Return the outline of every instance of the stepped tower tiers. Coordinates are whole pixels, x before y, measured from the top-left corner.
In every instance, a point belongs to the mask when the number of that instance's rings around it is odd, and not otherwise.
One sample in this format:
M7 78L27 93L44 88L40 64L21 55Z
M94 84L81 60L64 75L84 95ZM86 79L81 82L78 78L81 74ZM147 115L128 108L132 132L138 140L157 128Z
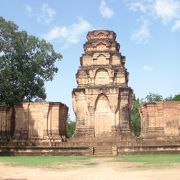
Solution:
M88 33L87 36L87 41L84 45L84 53L80 59L80 66L76 75L76 78L78 86L77 88L73 89L72 95L73 101L73 109L75 113L76 117L76 125L75 136L114 136L123 134L130 133L130 112L132 101L132 89L128 85L128 73L125 67L125 56L122 56L120 52L119 53L120 45L116 41L116 35L113 31L103 30L96 30Z

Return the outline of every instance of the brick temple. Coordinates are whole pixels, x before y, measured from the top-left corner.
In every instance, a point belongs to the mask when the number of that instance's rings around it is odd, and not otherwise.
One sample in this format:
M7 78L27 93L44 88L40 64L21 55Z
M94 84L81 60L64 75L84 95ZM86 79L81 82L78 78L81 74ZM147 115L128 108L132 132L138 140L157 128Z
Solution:
M15 154L36 155L46 154L57 155L81 155L110 156L131 153L180 153L180 101L174 102L156 102L143 104L139 110L141 118L141 135L138 137L134 136L131 130L131 121L130 116L132 105L133 90L128 85L128 73L125 67L125 57L120 54L120 45L116 41L116 35L113 31L103 30L97 30L87 33L87 40L84 45L84 52L80 59L80 66L76 74L77 86L72 92L73 109L76 116L76 127L74 136L71 138L66 138L66 132L68 108L66 105L60 102L33 102L23 103L10 108L4 107L0 107L0 155L4 154L17 155Z
M84 53L80 59L80 66L76 75L77 84L78 84L77 88L73 89L72 95L73 97L73 107L76 117L76 125L75 136L112 136L130 132L130 112L132 100L132 89L128 85L128 73L125 67L125 56L122 56L120 52L120 45L116 41L116 35L113 31L101 30L98 30L87 33L87 41L84 45Z

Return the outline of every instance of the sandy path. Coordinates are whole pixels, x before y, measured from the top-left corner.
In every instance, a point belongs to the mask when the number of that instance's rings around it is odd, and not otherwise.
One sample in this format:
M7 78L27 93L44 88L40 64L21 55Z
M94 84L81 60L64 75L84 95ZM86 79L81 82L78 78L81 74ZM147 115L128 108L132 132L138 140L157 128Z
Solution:
M121 179L126 180L174 180L180 180L180 170L178 167L161 169L140 170L138 169L129 170L123 166L127 167L127 163L122 165L122 163L117 165L117 163L100 162L99 164L94 166L71 169L52 169L29 168L25 167L16 167L8 166L1 164L0 167L0 180L117 180Z

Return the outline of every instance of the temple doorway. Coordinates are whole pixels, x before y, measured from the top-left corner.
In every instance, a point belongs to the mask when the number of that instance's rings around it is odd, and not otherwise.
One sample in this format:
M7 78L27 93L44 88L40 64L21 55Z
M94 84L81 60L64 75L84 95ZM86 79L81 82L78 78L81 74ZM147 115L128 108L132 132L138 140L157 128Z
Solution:
M112 119L113 113L111 111L109 101L107 97L103 94L101 94L97 99L96 103L95 116L95 136L100 136L107 135L111 133L111 130L112 122L111 122L113 118Z

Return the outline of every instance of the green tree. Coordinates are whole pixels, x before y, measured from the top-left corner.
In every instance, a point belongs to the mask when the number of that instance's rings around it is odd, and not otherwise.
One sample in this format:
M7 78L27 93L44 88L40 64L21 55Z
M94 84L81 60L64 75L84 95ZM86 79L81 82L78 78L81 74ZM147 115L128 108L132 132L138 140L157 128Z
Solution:
M73 136L75 129L76 122L69 120L68 119L67 126L67 137L69 138Z
M174 101L180 101L180 94L178 94L176 95L171 99Z
M149 93L145 98L145 101L148 103L159 101L163 101L163 99L162 95L157 94L153 93Z
M174 97L171 96L165 99L165 101L180 101L180 94L176 94L178 95L174 95Z
M135 96L134 96L132 108L131 113L131 125L133 133L137 136L141 135L140 134L141 128L140 122L140 118L139 109L141 104L139 99L136 99Z
M43 40L31 35L28 35L26 31L19 31L17 25L10 21L6 21L4 18L0 17L0 103L4 105L11 106L26 101L31 101L36 99L36 98L44 100L46 96L44 85L45 81L48 81L53 79L55 73L57 73L58 69L55 65L56 61L62 58L61 54L55 52L52 45Z
M165 97L164 101L172 101L173 97L171 96L166 98Z

